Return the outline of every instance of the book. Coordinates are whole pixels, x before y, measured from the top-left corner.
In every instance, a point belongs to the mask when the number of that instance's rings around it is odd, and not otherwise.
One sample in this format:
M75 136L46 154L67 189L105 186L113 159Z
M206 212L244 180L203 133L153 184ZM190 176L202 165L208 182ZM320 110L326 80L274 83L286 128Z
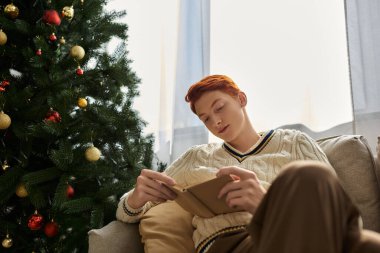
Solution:
M187 187L182 187L177 185L171 186L166 185L173 191L177 194L175 201L184 209L189 212L200 217L207 218L211 218L217 215L222 214L240 211L243 209L239 208L232 208L227 205L225 200L226 196L224 196L220 199L217 197L220 191L226 183L233 181L232 177L228 175L224 175L226 176L217 177L199 184Z

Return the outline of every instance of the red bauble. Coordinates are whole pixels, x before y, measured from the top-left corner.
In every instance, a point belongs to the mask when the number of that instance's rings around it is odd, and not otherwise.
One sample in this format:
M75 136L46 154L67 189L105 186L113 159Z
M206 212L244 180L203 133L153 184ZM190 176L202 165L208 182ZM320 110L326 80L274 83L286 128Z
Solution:
M79 66L76 71L76 74L79 76L84 74L83 68L82 70Z
M45 117L45 121L56 123L60 122L61 121L61 117L59 113L58 112L51 109L46 115Z
M10 82L6 80L3 80L0 84L0 91L5 91L5 88L10 85Z
M74 197L74 188L70 185L68 185L66 190L66 194L67 198L71 198Z
M31 215L28 220L28 225L29 229L34 230L38 230L42 227L43 223L43 216L37 213L35 213Z
M39 48L36 52L37 57L38 56L41 56L42 54L42 50L40 49Z
M57 39L56 35L53 33L49 36L49 40L52 42L56 41Z
M11 85L9 84L11 83L7 80L3 80L0 85L1 86L3 87Z
M61 21L60 17L57 11L55 10L45 10L44 14L42 18L42 20L46 23L53 25L60 25Z
M57 223L52 220L53 221L48 222L45 226L44 229L44 233L45 233L47 237L53 237L57 235L59 231L59 227Z

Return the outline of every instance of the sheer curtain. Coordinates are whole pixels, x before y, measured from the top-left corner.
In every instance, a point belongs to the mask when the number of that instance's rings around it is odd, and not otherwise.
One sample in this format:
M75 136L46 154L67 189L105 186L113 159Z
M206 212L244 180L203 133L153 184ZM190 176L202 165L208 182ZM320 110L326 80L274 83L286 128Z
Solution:
M270 1L248 0L211 0L211 58L210 67L211 73L225 73L231 76L242 88L248 94L248 112L253 123L257 130L264 130L284 125L301 123L314 131L322 131L342 123L352 121L352 109L345 23L344 1L328 1L292 0L288 1L274 0Z
M283 127L299 129L308 133L315 138L332 135L357 133L366 136L373 148L380 129L379 58L380 29L379 2L367 0L328 1L300 0L283 1L279 0L260 1L254 0L112 0L109 5L110 9L127 10L125 21L129 27L128 49L133 68L142 80L140 87L141 96L136 99L135 107L149 124L145 131L156 135L156 149L159 160L170 163L190 146L217 140L211 136L183 100L189 85L206 75L219 73L231 76L248 95L248 111L256 129L260 131L271 128Z
M354 114L355 115L354 128L355 133L366 136L371 146L373 151L375 151L377 137L380 136L380 46L380 2L371 0L346 0L347 18L347 27L349 42L349 47L351 71L353 96Z

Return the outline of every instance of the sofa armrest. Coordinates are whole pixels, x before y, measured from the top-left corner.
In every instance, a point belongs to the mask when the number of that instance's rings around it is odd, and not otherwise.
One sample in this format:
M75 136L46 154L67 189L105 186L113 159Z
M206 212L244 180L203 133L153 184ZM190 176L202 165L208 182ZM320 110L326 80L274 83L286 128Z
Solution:
M89 237L89 253L102 253L106 252L119 253L144 253L144 250L139 231L139 224L129 224L118 221L113 221L108 224L102 228L90 230L88 233Z

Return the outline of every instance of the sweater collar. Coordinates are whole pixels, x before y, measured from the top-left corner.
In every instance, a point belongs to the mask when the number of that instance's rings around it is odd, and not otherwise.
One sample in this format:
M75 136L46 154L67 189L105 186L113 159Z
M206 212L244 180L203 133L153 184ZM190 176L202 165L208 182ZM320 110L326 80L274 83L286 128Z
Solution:
M258 153L263 149L273 136L275 131L274 130L270 130L270 131L259 133L260 137L259 139L247 152L243 153L234 148L229 144L225 142L223 144L223 148L232 156L237 159L240 163L248 157L248 156L253 155Z

